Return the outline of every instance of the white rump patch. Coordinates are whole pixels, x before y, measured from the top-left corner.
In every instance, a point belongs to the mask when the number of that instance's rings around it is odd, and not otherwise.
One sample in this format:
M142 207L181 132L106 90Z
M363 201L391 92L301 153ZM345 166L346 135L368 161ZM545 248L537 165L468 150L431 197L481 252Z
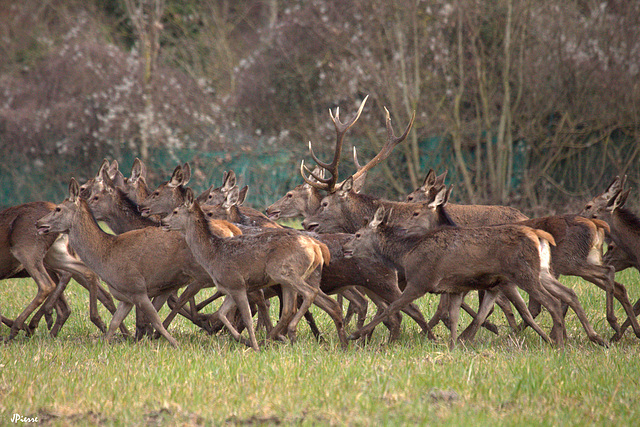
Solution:
M550 270L550 262L551 258L550 247L549 242L543 238L539 238L539 251L541 266L541 270Z

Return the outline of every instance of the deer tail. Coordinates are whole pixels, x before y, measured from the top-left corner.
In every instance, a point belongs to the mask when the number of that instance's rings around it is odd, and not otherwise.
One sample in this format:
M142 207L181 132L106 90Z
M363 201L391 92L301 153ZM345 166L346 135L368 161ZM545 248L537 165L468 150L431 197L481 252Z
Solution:
M556 246L556 243L554 238L551 234L546 231L539 229L533 229L535 234L540 238L541 238L549 242L552 246Z

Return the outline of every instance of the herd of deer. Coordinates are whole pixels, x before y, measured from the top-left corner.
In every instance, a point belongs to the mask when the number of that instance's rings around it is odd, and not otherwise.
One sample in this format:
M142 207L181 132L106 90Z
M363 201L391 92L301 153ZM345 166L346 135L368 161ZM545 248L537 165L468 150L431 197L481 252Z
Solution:
M32 202L0 211L0 279L31 276L39 287L36 296L14 321L0 316L10 328L9 340L23 330L30 335L44 316L54 337L71 313L63 292L71 277L89 290L90 319L111 341L117 329L130 335L122 321L136 307L136 337L157 332L176 347L178 343L166 329L178 313L210 333L226 328L235 339L258 351L253 315L257 312L259 326L266 328L268 340L295 340L298 321L305 317L315 335L320 334L308 309L313 303L327 313L335 324L341 345L346 348L349 339L367 338L381 321L389 330L389 340L398 339L402 312L409 315L430 339L436 339L431 330L441 320L449 327L451 347L459 340L472 340L481 326L498 333L495 325L486 320L497 302L513 330L531 326L544 340L562 347L567 337L564 320L568 306L574 310L590 340L605 347L608 343L594 331L574 291L558 282L558 275L577 275L606 291L606 318L614 332L612 341L620 339L629 325L640 338L640 326L635 316L640 312L640 300L632 307L624 286L614 280L614 272L630 267L640 268L640 219L623 206L629 193L624 178L617 177L602 194L589 201L579 215L557 215L530 219L514 208L499 206L459 205L448 202L452 187L445 184L446 172L439 176L430 170L423 185L399 203L360 193L367 173L407 137L413 123L413 116L404 133L397 138L386 111L387 143L367 165L361 167L353 150L357 173L339 183L338 168L345 134L360 117L366 97L355 116L345 124L330 112L337 134L333 162L320 162L309 145L316 167L311 171L302 162L301 173L304 181L262 213L242 205L248 187L238 188L234 172L225 173L223 186L209 189L197 197L187 185L191 175L189 163L177 166L169 180L152 192L147 186L145 166L137 158L128 179L120 173L117 162L104 161L96 177L81 185L71 178L68 197L62 203ZM414 301L427 293L440 294L440 304L428 323ZM305 231L281 227L275 219L302 216ZM549 335L534 321L543 306L551 315L552 327ZM280 315L274 327L268 309L271 297L280 298ZM460 336L457 331L460 307L474 318ZM98 300L114 315L107 329L98 314ZM225 299L214 314L199 313L204 306L222 295ZM479 291L479 307L475 312L463 299L469 291ZM202 288L217 287L216 294L196 305L195 297ZM614 315L614 297L628 314L621 326ZM338 294L351 302L346 317L332 294ZM357 330L347 337L345 324L353 314L357 315ZM368 300L377 306L377 314L365 325ZM172 310L163 322L157 312L166 301ZM512 304L525 322L519 325L511 309ZM97 221L104 221L115 234L104 232ZM526 303L518 289L530 296ZM605 239L610 247L603 257Z

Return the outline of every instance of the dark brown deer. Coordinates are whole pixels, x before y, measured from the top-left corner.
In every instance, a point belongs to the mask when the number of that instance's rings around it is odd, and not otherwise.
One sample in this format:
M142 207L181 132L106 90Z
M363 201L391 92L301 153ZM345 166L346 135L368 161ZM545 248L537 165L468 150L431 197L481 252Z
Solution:
M116 159L111 162L111 163L105 158L95 177L92 178L80 186L81 197L88 198L92 191L96 191L102 188L102 176L103 171L106 171L108 175L118 186L123 186L125 179L123 175L119 170L119 165Z
M454 225L446 208L448 198L451 188L447 189L443 186L436 195L434 201L423 204L415 204L414 214L402 224L406 227L424 232L429 232L443 225ZM550 267L544 273L545 277L541 279L544 287L559 300L569 305L574 311L581 322L587 334L592 341L600 344L604 342L593 330L575 293L557 281ZM577 251L581 249L573 245L574 241L566 237L568 233L560 231L565 223L559 218L551 218L540 221L530 220L513 224L520 226L528 226L545 233L553 239L545 238L554 242L552 247L556 245L554 233L562 239L567 241L562 248L563 259L567 259L570 255L563 252ZM592 226L595 232L596 226L586 219L582 221ZM475 227L479 234L483 232L483 228ZM550 230L536 228L539 226L545 227ZM475 263L474 259L470 257L470 263ZM502 251L495 254L502 257ZM473 332L468 332L472 338ZM546 278L547 273L552 276ZM539 299L533 298L541 303ZM585 250L590 251L591 247Z
M115 305L110 295L100 286L98 276L89 270L73 253L67 244L67 239L59 239L59 233L41 237L37 232L34 225L37 220L54 209L55 204L47 202L31 202L8 208L0 212L0 280L15 277L33 277L38 287L37 295L18 316L11 324L10 339L15 337L24 327L24 323L30 314L44 303L48 296L52 298L47 301L48 307L43 307L32 319L27 330L29 334L35 329L42 315L46 315L60 300L59 315L50 332L55 336L63 325L68 313L62 292L52 295L56 285L51 277L51 273L59 280L58 284L64 288L71 276L90 292L90 319L102 332L106 329L98 313L97 299L111 311L115 312Z
M179 231L184 234L187 242L197 260L209 273L220 290L228 295L217 313L236 340L242 341L241 336L225 316L232 303L238 307L249 334L249 347L259 350L253 327L246 291L281 284L283 293L283 315L272 332L275 337L287 328L287 335L294 341L296 325L313 302L331 316L336 326L343 347L347 344L342 322L341 310L337 303L319 290L320 274L323 264L328 263L330 258L328 248L314 239L292 230L275 229L256 234L244 235L223 239L212 234L206 226L206 217L193 195L191 189L187 187L184 202L161 221L166 229ZM299 311L294 315L295 303L298 294L302 295L303 301Z
M612 242L609 249L605 255L605 261L609 261L616 271L620 271L630 267L640 268L640 218L624 206L631 189L625 189L626 175L622 177L616 176L604 192L590 200L585 206L580 214L590 218L595 218L605 221L609 227L608 236ZM622 326L620 332L615 334L612 340L620 340L627 328L633 322L640 311L640 298L633 307L634 314L629 316Z
M173 292L177 288L186 284L192 277L183 270L177 268L172 277L160 266L173 264L186 265L182 260L193 256L179 234L175 233L176 243L170 244L166 233L158 227L149 227L116 235L106 234L98 225L86 201L80 197L80 188L73 177L69 186L69 196L50 213L37 221L38 232L45 235L49 233L68 233L71 245L86 265L94 271L107 283L112 294L120 302L105 336L106 341L111 341L117 328L128 314L134 305L141 311L159 333L165 337L173 346L177 346L177 342L165 329L156 310L149 298ZM174 251L182 245L183 250Z
M345 249L361 256L378 257L404 271L407 277L407 285L401 298L390 305L383 315L393 314L401 307L427 293L450 293L451 346L457 341L457 326L459 307L463 293L472 290L485 290L487 294L472 325L477 329L477 325L484 320L500 290L508 296L514 295L516 285L542 303L549 311L553 320L551 337L558 346L564 346L564 322L557 296L561 294L563 298L569 290L557 282L549 270L549 243L553 244L553 237L547 232L520 225L508 225L470 228L443 226L425 232L421 227L417 233L409 223L401 227L390 225L384 207L379 207L369 225L358 231ZM516 305L524 319L548 342L548 337L541 331L522 303ZM592 329L588 323L584 325L591 340L601 345L607 345ZM380 321L383 316L379 316L361 330L349 337L356 338ZM440 205L440 217L443 224L448 220ZM558 293L552 296L551 290Z
M517 223L544 230L552 234L557 244L551 248L552 258L552 271L556 277L563 275L577 276L594 284L607 292L606 318L617 335L621 331L615 316L613 304L609 295L611 291L629 315L632 309L625 287L614 281L614 273L610 266L602 260L602 250L605 232L608 228L607 224L598 220L591 220L575 215L559 215L528 219L516 209L503 206L492 206L462 205L447 203L447 212L454 222L461 226L469 226L490 225L506 223ZM433 198L435 193L444 187L446 172L436 177L434 170L430 170L422 187L410 195L414 202L424 202ZM534 299L530 304L529 308L534 318L539 314L541 307ZM634 321L634 331L639 331L637 322Z

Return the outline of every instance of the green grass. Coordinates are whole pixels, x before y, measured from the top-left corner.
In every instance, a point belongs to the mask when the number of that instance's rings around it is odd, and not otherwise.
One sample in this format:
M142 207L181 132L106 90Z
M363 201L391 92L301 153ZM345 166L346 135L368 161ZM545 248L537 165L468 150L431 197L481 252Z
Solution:
M57 338L50 338L43 323L31 339L21 334L14 341L0 346L0 425L11 424L12 413L35 418L50 425L218 425L222 424L385 425L576 425L628 425L637 423L640 412L640 365L638 361L638 340L629 330L622 341L605 350L589 342L573 312L567 316L568 342L563 351L545 344L530 330L511 335L502 316L495 312L491 319L501 327L499 337L482 330L473 345L447 350L448 333L441 324L435 330L438 342L425 341L414 322L405 319L400 342L386 344L386 330L377 328L373 341L365 345L352 343L347 351L340 350L333 324L323 312L313 309L324 335L324 342L316 343L304 322L299 325L299 341L295 344L270 344L257 354L224 335L211 336L201 333L183 319L177 319L169 330L181 345L178 349L171 348L165 340L134 342L120 339L108 346L88 318L87 291L73 282L66 291L74 312ZM590 284L574 278L563 278L578 294L595 329L606 338L612 334L604 316L604 294ZM32 280L4 280L0 301L3 314L13 319L36 291ZM618 280L626 284L633 301L640 295L640 280L636 272L617 274ZM435 310L435 297L427 296L418 301L426 317ZM550 326L549 317L543 313L539 321L547 331ZM9 329L3 326L0 335L6 337ZM618 306L617 314L622 321L624 315ZM126 320L132 330L133 315ZM111 319L102 308L103 320ZM465 325L470 318L461 316Z

